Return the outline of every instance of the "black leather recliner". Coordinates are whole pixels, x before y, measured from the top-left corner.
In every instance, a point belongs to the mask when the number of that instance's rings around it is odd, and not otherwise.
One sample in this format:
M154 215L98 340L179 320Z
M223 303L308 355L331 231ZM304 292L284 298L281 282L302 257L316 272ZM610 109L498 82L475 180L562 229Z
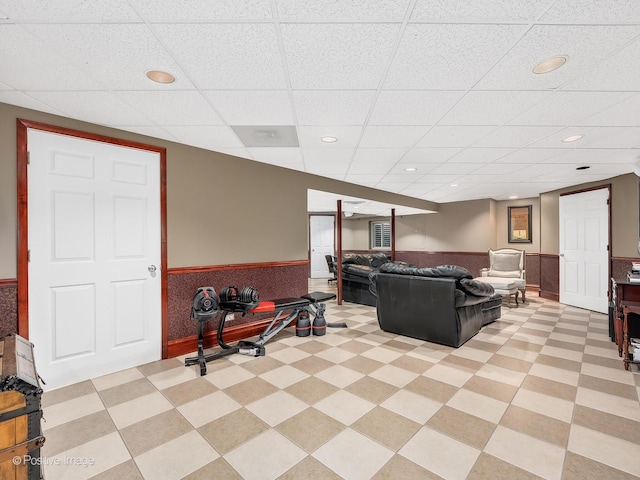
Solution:
M385 331L453 347L458 347L474 336L485 325L500 317L502 298L494 293L492 286L474 280L470 272L462 267L447 265L431 268L405 267L391 264L382 266L379 271L371 274L371 288L376 297L377 317L381 329Z

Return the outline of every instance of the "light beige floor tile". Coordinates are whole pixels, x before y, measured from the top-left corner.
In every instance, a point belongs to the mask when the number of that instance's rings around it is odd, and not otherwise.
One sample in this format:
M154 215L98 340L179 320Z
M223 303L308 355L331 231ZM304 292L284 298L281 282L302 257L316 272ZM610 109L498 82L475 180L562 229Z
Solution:
M224 456L225 460L246 480L273 480L289 470L304 459L307 455L304 451L281 434L274 430L268 430L233 450Z
M519 389L515 386L500 382L479 376L474 376L463 385L465 389L490 397L503 402L510 403L515 394Z
M178 407L177 410L196 428L212 421L240 408L241 405L223 392L217 391L186 403Z
M423 427L399 451L398 453L415 463L444 478L454 480L465 479L475 463L480 453L478 449L474 448L427 427Z
M99 391L99 394L103 403L107 408L136 398L145 395L153 393L157 391L156 387L146 378L143 377L138 379Z
M41 450L44 457L51 457L65 451L76 447L116 431L116 428L111 418L106 410L101 410L95 413L83 416L77 419L59 425L46 430L45 443Z
M474 375L470 373L453 367L437 364L422 374L426 377L446 383L458 387L460 387Z
M351 429L346 429L329 442L324 445L314 452L313 456L343 478L353 480L368 480L393 456L393 452L389 449Z
M436 412L425 425L430 428L477 449L483 449L496 427L494 423L485 420L475 416L445 405Z
M156 387L158 391L193 379L197 377L195 367L189 368L182 366L176 368L163 371L150 376L148 378Z
M241 405L246 405L274 393L280 389L273 384L264 380L260 377L254 377L250 379L231 386L222 391Z
M610 435L640 445L640 422L632 420L613 414L604 412L580 405L576 405L574 409L573 424L578 425Z
M97 392L91 380L84 381L54 390L45 391L42 395L41 400L42 407L45 408L80 397L81 397Z
M269 358L277 360L285 364L290 364L297 361L310 356L310 353L295 347L291 347L287 348L284 348L275 352L269 352Z
M174 406L178 406L206 395L217 391L216 387L202 377L200 376L194 379L163 390L161 392Z
M506 345L499 349L496 353L506 356L521 360L528 362L534 362L538 354L536 351L519 349Z
M540 353L542 354L579 362L582 362L583 353L579 351L568 350L563 348L556 347L548 345L542 347Z
M486 362L493 354L493 352L481 349L475 348L470 347L465 344L450 354L452 355L480 362Z
M50 429L76 419L104 410L105 408L97 392L90 394L78 397L43 408L43 415L46 420L42 425L43 432Z
M345 429L345 425L314 408L310 407L276 426L276 430L307 452L311 453Z
M562 421L570 423L572 418L574 403L569 401L541 393L525 389L520 389L512 400L512 404Z
M356 353L339 347L331 347L331 348L318 352L315 356L326 360L331 362L335 364L339 364L347 360L356 356Z
M246 409L240 408L198 428L198 432L215 448L218 453L225 454L242 444L269 429L268 425Z
M191 431L143 454L134 459L145 479L164 480L178 480L200 468L219 457L218 453L195 431Z
M553 332L549 336L550 339L557 340L565 342L579 344L584 346L587 337L576 335L571 335L560 333Z
M298 398L309 405L312 405L326 397L336 392L338 388L313 376L311 376L286 388L285 391L290 394Z
M379 405L398 414L402 415L412 420L421 424L425 423L442 407L442 403L412 392L404 390L400 390Z
M423 345L424 346L419 346L414 349L407 354L408 356L424 360L432 363L436 363L445 358L451 353L446 350L440 350L431 348Z
M309 377L309 374L288 365L284 365L261 375L261 378L281 389L285 388L306 378Z
M448 406L478 417L493 423L498 423L500 419L508 407L508 403L499 401L494 399L463 388L458 391L447 403Z
M223 458L217 458L217 459L186 476L181 480L210 480L214 479L235 480L243 480L240 476L238 472L233 469Z
M532 375L574 386L577 386L580 374L577 372L567 370L555 367L539 364L533 364L528 375Z
M350 425L363 415L375 407L375 404L343 390L340 390L333 394L316 403L314 407L320 411L346 425Z
M283 391L278 391L273 394L250 404L245 407L272 427L293 416L306 409L309 406L296 397Z
M110 388L130 382L139 379L144 378L144 375L136 368L131 368L129 369L102 376L91 380L98 391L104 390Z
M429 471L400 455L396 454L372 477L372 480L395 480L399 479L406 480L442 480L442 478L434 473Z
M368 376L366 376L346 387L345 386L344 390L360 397L375 404L379 404L388 398L399 390L398 388L386 383Z
M339 335L333 334L328 335L320 336L314 336L314 341L335 347L347 342L351 341L351 339Z
M583 456L597 461L604 464L640 477L640 445L633 443L592 430L586 428L579 425L572 425L569 440L568 450Z
M640 421L640 410L637 399L636 401L581 387L578 387L575 404L580 405L627 418L636 421Z
M568 441L570 427L570 423L564 422L548 416L537 413L531 410L511 405L507 410L501 420L499 425L538 439L547 442L566 448Z
M402 355L402 353L386 348L382 346L377 346L362 353L362 355L368 358L387 364L395 360ZM362 341L359 338L358 341Z
M566 453L563 475L563 480L582 480L589 479L598 480L602 479L611 480L637 480L638 476L627 473L604 464L569 451Z
M295 465L284 474L278 477L278 480L296 480L305 479L338 480L342 480L342 478L320 462L311 456L308 456L304 459Z
M121 429L140 421L174 408L159 391L151 394L143 396L127 402L122 403L108 409L109 413L118 429Z
M485 452L532 473L549 480L560 480L562 472L565 450L559 447L504 427L498 426L484 450Z
M386 365L368 374L371 377L400 388L415 379L418 375L417 373L402 369L392 365Z
M421 428L421 424L413 421L406 417L379 406L373 409L361 417L351 425L352 429L361 433L385 446L393 451L397 451L401 447Z
M541 477L526 471L486 453L482 453L467 478L467 480L521 480L540 480ZM580 480L586 480L584 478Z
M611 348L600 347L589 345L587 344L584 349L585 354L593 355L616 360L620 361L620 358L618 354L617 349L613 343Z
M119 464L95 476L91 477L91 480L144 480L135 462L132 459Z
M84 480L92 477L130 459L130 455L120 436L116 431L107 435L83 444L47 459L47 463L44 467L45 476L46 480Z
M343 388L358 380L364 376L362 373L346 368L340 365L335 365L316 374L316 377L339 388Z
M522 383L527 374L495 365L485 364L477 373L478 376L490 379L499 382L519 387Z
M205 378L219 389L223 389L249 379L254 377L255 375L239 365L235 365L213 372L208 372Z
M185 434L192 430L191 425L177 410L173 409L166 412L159 414L120 430L120 434L132 456L137 456L177 437Z
M622 361L618 363L619 369L614 369L588 363L583 363L581 369L581 373L591 376L628 385L634 385L634 379L632 374L624 370Z

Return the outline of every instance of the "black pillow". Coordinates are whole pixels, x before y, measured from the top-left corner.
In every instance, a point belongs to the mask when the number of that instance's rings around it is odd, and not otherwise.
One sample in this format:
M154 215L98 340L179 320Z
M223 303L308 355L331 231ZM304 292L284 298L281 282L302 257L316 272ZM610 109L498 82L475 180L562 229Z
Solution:
M459 281L459 288L468 294L478 296L492 296L495 292L493 286L487 283L472 279L464 278Z
M432 268L434 277L445 277L450 278L461 279L465 278L472 279L473 277L470 271L463 267L455 265L440 265Z

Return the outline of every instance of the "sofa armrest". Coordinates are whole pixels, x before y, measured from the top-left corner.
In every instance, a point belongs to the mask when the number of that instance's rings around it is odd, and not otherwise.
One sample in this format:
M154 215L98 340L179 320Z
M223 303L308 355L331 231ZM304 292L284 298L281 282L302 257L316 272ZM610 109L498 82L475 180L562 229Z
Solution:
M488 275L489 269L485 267L486 268L482 268L480 271L482 277L487 277Z

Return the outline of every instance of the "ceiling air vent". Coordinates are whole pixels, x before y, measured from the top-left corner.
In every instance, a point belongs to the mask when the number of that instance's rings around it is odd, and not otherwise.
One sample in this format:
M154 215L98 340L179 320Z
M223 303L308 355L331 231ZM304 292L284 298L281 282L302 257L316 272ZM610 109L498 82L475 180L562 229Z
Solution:
M295 126L230 126L239 138L242 143L247 147L299 147L299 143Z

